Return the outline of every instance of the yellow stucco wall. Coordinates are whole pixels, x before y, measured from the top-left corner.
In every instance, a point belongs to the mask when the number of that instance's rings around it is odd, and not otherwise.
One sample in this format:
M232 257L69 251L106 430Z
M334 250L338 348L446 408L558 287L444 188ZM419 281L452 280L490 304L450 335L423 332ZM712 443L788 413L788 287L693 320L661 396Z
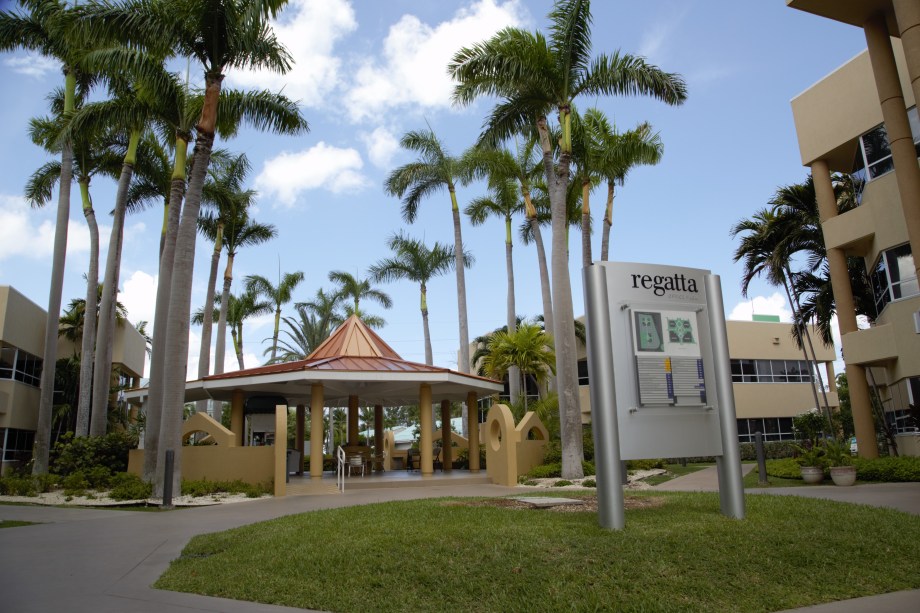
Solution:
M182 478L188 480L198 480L207 479L213 481L241 480L254 485L272 482L274 474L274 447L267 446L255 447L223 447L215 445L207 446L182 446L181 451ZM142 475L143 465L143 450L137 449L129 452L129 464L128 471L138 475Z

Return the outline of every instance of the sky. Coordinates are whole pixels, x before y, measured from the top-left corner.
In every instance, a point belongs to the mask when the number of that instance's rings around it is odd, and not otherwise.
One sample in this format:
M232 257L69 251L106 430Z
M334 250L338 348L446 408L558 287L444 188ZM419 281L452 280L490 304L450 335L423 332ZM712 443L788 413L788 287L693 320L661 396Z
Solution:
M246 185L258 191L253 218L278 227L276 240L240 251L235 262L233 291L240 291L244 276L256 273L276 280L279 272L303 271L305 279L295 292L295 301L308 301L319 288L333 288L327 273L336 269L366 277L368 267L391 254L385 243L394 232L453 245L450 199L445 191L424 199L414 225L403 221L399 199L386 195L382 183L393 169L414 159L398 145L402 134L430 126L452 154L459 155L474 142L494 101L485 99L462 109L453 106L446 64L457 49L480 42L507 25L546 31L550 0L392 0L385 2L334 0L291 0L274 24L277 36L294 57L295 67L286 76L228 70L226 86L271 89L298 101L311 130L301 137L279 136L247 130L217 146L246 153L253 167ZM780 289L755 280L748 299L740 294L741 265L733 262L732 224L763 208L777 187L805 180L789 100L866 48L861 30L788 8L783 0L654 0L647 2L593 2L593 54L621 52L639 55L666 71L680 73L687 82L688 100L675 108L649 98L606 97L576 101L581 109L597 105L622 131L648 120L665 143L661 164L634 169L616 196L610 260L705 268L721 276L725 309L729 319L750 319L752 314L776 314L789 321L790 309ZM46 94L63 83L59 66L47 58L16 52L0 54L0 81L4 93L0 113L0 277L43 308L48 302L56 197L44 209L32 209L22 196L29 175L52 158L28 139L28 119L47 113ZM505 317L504 227L498 219L477 227L462 219L463 241L477 261L466 275L470 335L475 337L503 325ZM127 217L119 297L133 321L153 321L161 209L153 208ZM392 310L364 302L361 308L387 320L378 333L406 360L425 361L418 286L407 281L379 285L393 298ZM435 365L457 368L458 335L455 276L451 272L429 282L429 312ZM71 208L63 303L84 296L89 240L75 188ZM535 248L515 238L514 254L517 312L530 318L542 312ZM244 347L246 367L262 365L272 332L271 315L245 322ZM100 228L101 260L104 267L115 184L98 178L90 188ZM211 247L203 237L197 243L192 305L203 306ZM572 231L570 256L574 313L583 313L580 236ZM600 223L606 187L594 191L594 254L600 251ZM189 373L196 373L201 331L193 326L190 335ZM483 183L457 188L461 208L486 191ZM239 369L228 342L226 371ZM549 252L549 229L543 235Z

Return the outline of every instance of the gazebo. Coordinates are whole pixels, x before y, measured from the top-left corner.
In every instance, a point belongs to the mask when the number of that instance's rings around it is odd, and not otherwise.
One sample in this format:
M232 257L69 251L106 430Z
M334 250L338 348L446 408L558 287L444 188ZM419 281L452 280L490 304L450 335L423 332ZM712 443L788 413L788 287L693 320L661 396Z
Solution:
M298 449L303 453L305 411L308 406L311 412L311 441L323 440L323 407L348 407L346 448L359 445L359 406L374 406L374 443L377 450L383 449L383 407L417 403L420 408L420 470L423 477L433 475L434 424L432 414L433 403L440 403L443 427L441 434L444 449L450 449L449 409L451 401L464 401L468 404L469 466L471 472L479 472L479 432L476 408L478 397L500 393L503 385L496 381L443 368L406 361L356 316L351 316L305 359L205 377L186 384L185 402L209 399L231 402L231 430L238 446L243 445L244 417L247 405L279 403L295 406ZM321 479L323 464L322 444L311 444L310 451L310 479Z

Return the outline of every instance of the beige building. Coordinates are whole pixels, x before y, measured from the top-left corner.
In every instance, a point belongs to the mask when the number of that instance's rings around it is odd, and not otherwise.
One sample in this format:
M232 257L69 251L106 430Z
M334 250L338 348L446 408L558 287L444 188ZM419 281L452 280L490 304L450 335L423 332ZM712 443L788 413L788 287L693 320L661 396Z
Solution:
M46 312L12 287L0 285L0 456L4 472L11 466L28 459L31 454L37 422L44 336L47 317ZM136 387L143 372L146 346L144 337L130 325L118 324L113 350L113 377L121 378L121 383ZM61 337L58 346L58 358L67 357L76 353L73 344Z
M829 406L833 412L839 409L839 401L836 390L833 362L836 358L834 347L816 343L815 348L820 376L811 368L801 349L797 347L791 335L792 324L780 323L778 317L756 316L757 321L726 321L739 437L739 442L753 442L755 431L763 432L765 441L794 440L792 417L808 411ZM590 387L586 348L579 342L578 367L580 402L583 424L591 423ZM536 385L529 381L528 394L536 399ZM812 338L818 338L817 333L812 329ZM504 392L507 399L507 381Z
M869 386L878 386L889 423L903 434L913 429L907 421L907 406L920 402L920 291L917 272L920 259L913 256L920 250L920 122L916 102L920 95L920 3L916 0L852 0L831 2L816 0L787 0L788 6L863 29L868 48L791 101L802 162L812 170L838 313L860 455L874 457L877 453L869 396ZM874 323L867 329L858 330L845 256L862 257L872 283L875 301ZM864 181L857 208L838 215L830 173L847 173Z

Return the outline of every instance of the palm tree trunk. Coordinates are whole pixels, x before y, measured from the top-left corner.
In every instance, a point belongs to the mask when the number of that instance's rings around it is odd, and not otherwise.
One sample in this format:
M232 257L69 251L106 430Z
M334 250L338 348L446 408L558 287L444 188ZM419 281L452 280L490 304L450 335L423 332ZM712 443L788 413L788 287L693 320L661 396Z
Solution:
M582 226L581 230L582 244L582 261L583 267L589 266L592 261L592 252L590 240L590 229L591 219L589 197L590 199L590 182L583 179L582 186Z
M454 234L454 244L458 302L459 338L459 357L458 370L462 373L470 373L469 346L469 339L463 249L461 232L460 213L455 192L452 185L449 190L451 199ZM462 415L462 436L467 437L467 423L468 407L463 402Z
M53 412L53 397L57 351L58 329L63 283L70 208L70 197L72 177L73 155L72 146L68 140L62 144L59 184L59 193L46 324L43 351L43 364L40 382L40 397L33 451L33 475L46 474L48 470ZM72 70L65 66L65 94L64 115L73 111L76 85L76 77Z
M112 348L115 335L116 317L116 301L118 288L125 219L129 186L133 175L136 154L141 135L140 129L132 129L131 134L118 185L113 216L113 224L109 243L102 297L99 312L99 321L96 339L96 360L93 379L93 399L90 426L90 436L101 436L106 433L112 371Z
M215 244L212 254L209 277L203 314L198 372L199 379L206 377L210 374L210 355L213 321L213 306L219 262L222 249L223 224L218 222ZM196 412L207 412L208 400L198 400L196 404Z
M214 374L222 374L224 371L224 364L226 348L227 324L227 313L230 297L230 292L232 281L232 271L235 255L228 252L228 256L224 276L218 322L217 336L215 344L215 355Z
M423 333L425 348L425 363L430 366L433 365L433 353L431 343L428 315L427 298L427 287L425 283L421 283L420 288L420 307L423 325Z
M614 199L614 184L611 180L608 184L608 190L607 203L603 222L602 231L601 261L608 261L609 247L609 236L612 225L612 214Z
M144 480L153 483L156 478L160 429L162 414L167 353L167 327L176 239L186 185L185 181L187 141L177 135L176 144L176 152L165 225L162 232L160 263L154 321L154 329L149 390L144 437Z
M167 329L167 346L175 359L167 363L158 452L158 465L155 494L162 495L164 479L165 453L168 449L181 450L181 426L183 413L190 321L190 310L198 218L202 192L212 151L217 115L217 105L223 75L208 73L206 77L205 96L201 117L197 127L197 136L194 154L195 162L190 176L188 194L177 234ZM172 477L174 491L180 491L181 479L181 454L177 452Z
M506 310L507 328L510 335L516 331L516 311L514 277L512 250L513 252L511 217L506 215L505 224L506 235L505 240L506 270L507 276L507 297ZM512 366L508 371L509 385L509 392L511 403L516 402L520 395L520 369Z
M245 369L243 355L243 340L242 336L243 330L243 325L241 321L237 326L232 327L231 332L232 340L236 357L237 358L240 371Z
M96 332L98 289L99 237L98 228L88 189L88 180L81 180L79 184L83 206L83 211L89 229L90 243L89 264L87 274L87 289L85 301L83 331L81 346L81 361L78 405L76 419L75 436L80 437L87 436L89 431Z
M281 304L278 302L275 314L273 338L271 360L274 364L276 358L281 316Z
M562 477L568 479L583 477L583 466L582 431L578 392L576 343L573 324L574 320L568 260L566 194L568 184L571 153L564 148L560 156L558 170L553 166L553 154L544 117L538 123L543 152L544 170L550 197L552 213L552 290L554 314L553 327L556 352L556 369L559 404L562 454ZM564 133L562 141L568 140Z

